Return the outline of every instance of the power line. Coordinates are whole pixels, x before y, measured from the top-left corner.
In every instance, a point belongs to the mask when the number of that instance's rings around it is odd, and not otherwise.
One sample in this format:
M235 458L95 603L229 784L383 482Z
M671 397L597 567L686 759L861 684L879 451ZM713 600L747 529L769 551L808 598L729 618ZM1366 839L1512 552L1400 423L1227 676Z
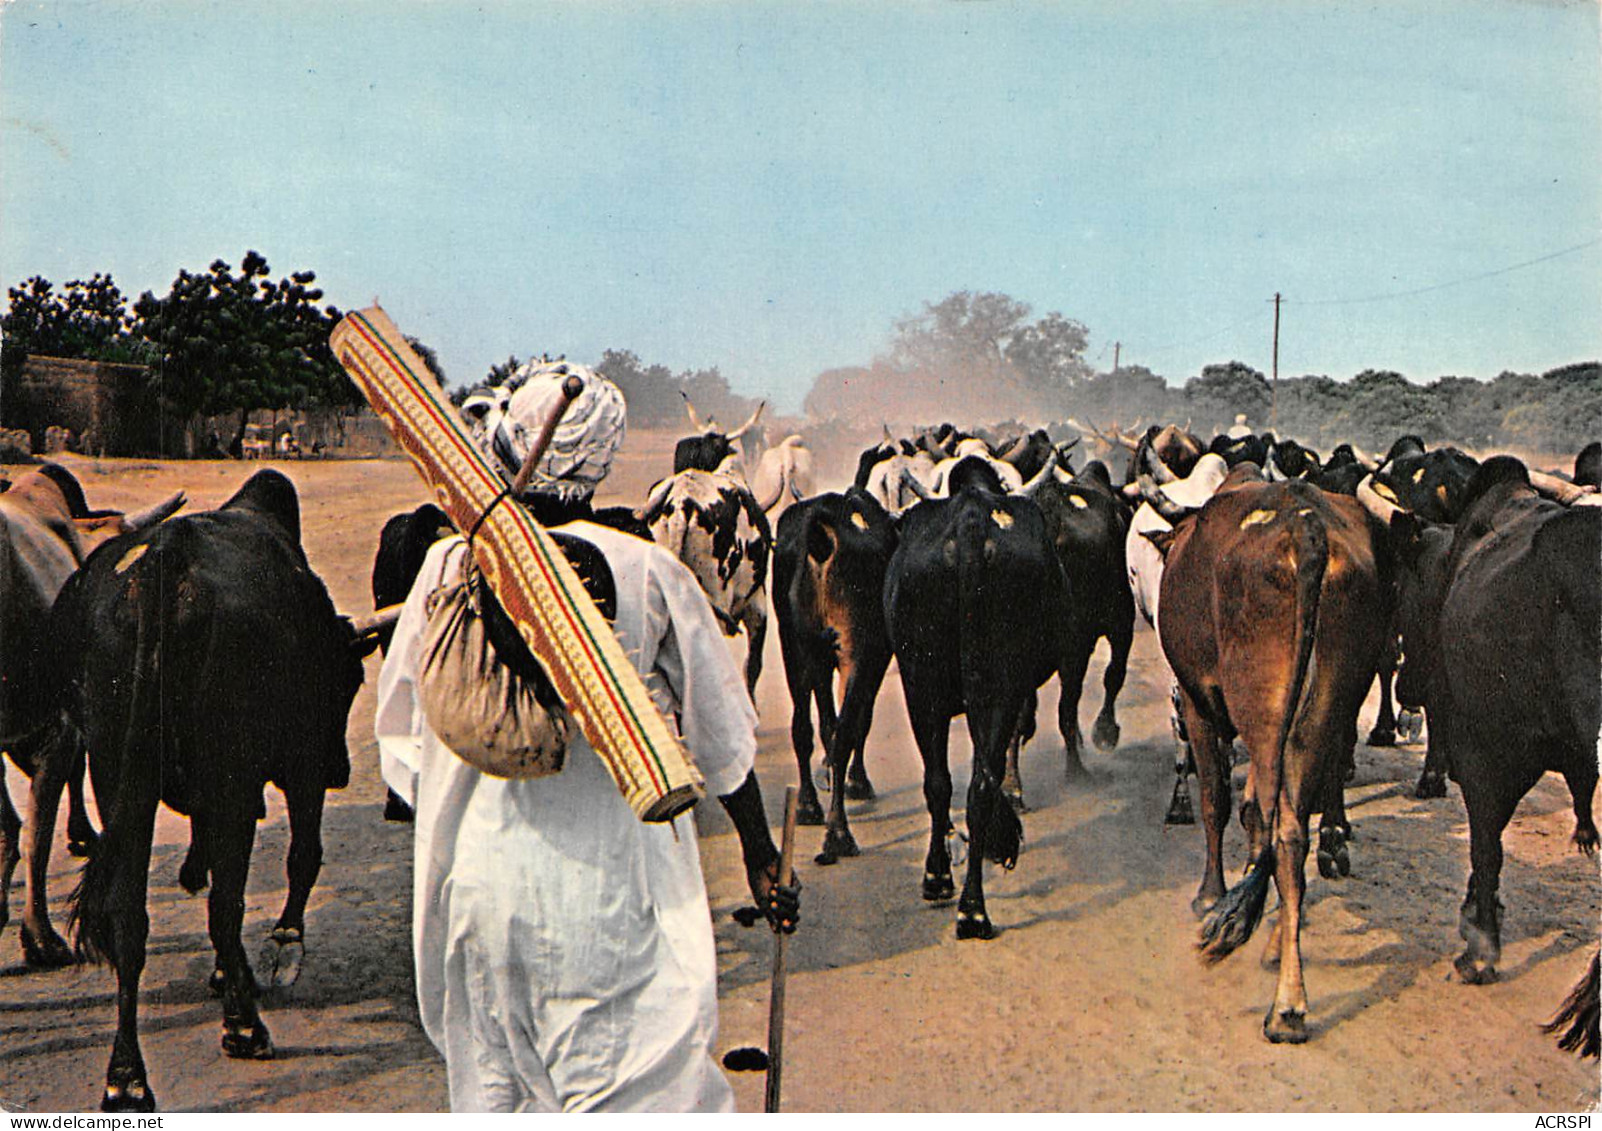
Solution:
M1414 289L1350 298L1309 300L1285 299L1285 303L1303 306L1325 306L1359 304L1420 295L1498 276L1559 258L1597 245L1602 242L1602 235L1576 245L1529 260L1470 276Z

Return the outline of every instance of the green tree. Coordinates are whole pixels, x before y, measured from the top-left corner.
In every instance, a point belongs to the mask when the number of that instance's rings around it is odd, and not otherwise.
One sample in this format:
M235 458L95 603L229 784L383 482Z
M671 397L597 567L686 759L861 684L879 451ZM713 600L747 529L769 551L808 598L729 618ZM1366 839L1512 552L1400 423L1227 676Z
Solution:
M1028 383L1047 393L1059 393L1087 381L1092 372L1083 356L1088 342L1088 330L1081 322L1065 318L1060 312L1051 312L1040 320L1017 328L1007 342L1002 354Z
M161 394L191 435L198 416L239 411L238 439L243 437L250 410L320 407L351 408L362 400L329 349L328 335L341 316L337 307L317 308L324 294L314 286L315 272L299 271L276 281L269 278L269 264L258 252L248 251L237 275L226 261L216 259L203 274L181 271L164 298L147 291L135 305L135 331L151 343L156 353Z
M59 293L47 279L36 275L8 291L9 303L6 315L0 321L0 404L14 396L23 365L29 356L36 355L139 364L150 359L144 343L130 332L130 317L124 296L109 274L96 273L90 279L69 281Z
M1233 423L1235 415L1244 413L1250 426L1259 431L1267 427L1272 401L1272 389L1262 373L1243 363L1233 360L1227 363L1206 365L1199 376L1188 380L1184 387L1184 403L1194 431L1204 433L1207 428L1220 432Z

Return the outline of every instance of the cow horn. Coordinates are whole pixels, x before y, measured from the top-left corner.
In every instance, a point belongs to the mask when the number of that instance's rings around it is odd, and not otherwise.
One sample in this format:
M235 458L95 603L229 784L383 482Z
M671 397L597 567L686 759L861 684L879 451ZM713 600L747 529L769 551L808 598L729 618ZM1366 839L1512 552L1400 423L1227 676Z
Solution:
M935 498L926 486L913 475L910 469L903 467L901 471L901 481L920 501L929 501Z
M1029 481L1021 486L1016 493L1025 497L1033 498L1047 481L1053 478L1053 473L1058 465L1059 457L1055 447L1053 447L1042 469Z
M708 426L699 418L686 392L680 388L681 396L684 400L686 411L693 429L698 432L704 432L708 430Z
M881 421L883 433L883 443L889 445L894 446L895 442L886 422Z
M1354 457L1360 465L1372 471L1378 470L1379 464L1379 460L1374 457L1369 455L1356 445L1352 443L1351 447Z
M402 613L403 605L395 604L376 611L371 615L358 618L351 618L351 624L357 640L376 635L394 626Z
M755 426L761 414L765 408L766 403L763 399L747 421L734 431L728 434L728 439L732 441L738 439Z
M1366 511L1388 527L1396 515L1408 512L1403 508L1380 495L1373 485L1373 475L1367 475L1359 483L1355 492L1356 498Z
M994 459L1016 466L1016 461L1023 455L1026 437L1022 435L1016 437L1004 445L1001 450L994 453Z
M1530 482L1533 488L1544 497L1552 499L1566 506L1572 505L1585 495L1593 492L1584 487L1558 478L1548 473L1530 469L1528 473Z
M187 500L184 492L180 490L164 501L142 511L123 516L123 530L134 531L153 526L169 517L183 507Z

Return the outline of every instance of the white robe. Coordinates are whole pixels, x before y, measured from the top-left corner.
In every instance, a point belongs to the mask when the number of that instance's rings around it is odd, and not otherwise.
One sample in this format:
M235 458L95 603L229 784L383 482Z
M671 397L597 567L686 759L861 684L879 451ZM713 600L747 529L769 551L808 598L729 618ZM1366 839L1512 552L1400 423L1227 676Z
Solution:
M416 808L413 931L418 999L424 1029L447 1061L452 1110L733 1110L732 1089L711 1057L717 1022L715 947L693 822L686 814L669 825L639 821L578 729L573 727L565 767L552 777L513 782L482 775L441 744L424 720L415 687L427 594L462 561L450 539L433 546L404 608L379 679L376 725L384 780ZM667 718L679 712L681 733L713 797L735 791L753 766L755 712L704 595L687 568L657 546L605 527L576 522L560 529L598 545L610 565L618 591L617 636Z

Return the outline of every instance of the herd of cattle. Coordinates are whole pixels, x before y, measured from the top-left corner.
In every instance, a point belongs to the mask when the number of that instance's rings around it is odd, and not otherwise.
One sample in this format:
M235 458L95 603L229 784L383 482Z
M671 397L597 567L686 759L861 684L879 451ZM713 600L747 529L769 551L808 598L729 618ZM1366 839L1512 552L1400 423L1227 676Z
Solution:
M1499 956L1501 836L1518 802L1547 770L1562 774L1573 796L1576 846L1593 855L1599 839L1591 814L1602 706L1602 444L1591 444L1562 477L1404 437L1380 460L1343 445L1325 459L1293 442L1242 433L1204 441L1177 426L1091 439L1101 456L1074 468L1075 447L1037 431L997 445L946 424L869 447L846 491L816 493L810 455L796 436L745 462L737 443L758 421L725 433L689 412L697 434L679 442L673 468L640 505L596 514L668 547L695 573L726 633L748 633L747 685L755 691L771 596L790 696L802 822L827 826L819 864L858 854L846 802L874 795L863 755L880 684L895 659L923 769L930 830L921 896L956 903L958 939L993 937L983 891L984 863L1016 864L1026 808L1017 767L1019 747L1034 734L1038 688L1057 675L1066 775L1084 776L1077 705L1097 640L1111 650L1091 739L1103 750L1120 740L1116 711L1137 614L1155 626L1172 676L1176 779L1168 820L1194 822L1187 776L1197 780L1207 857L1194 907L1203 959L1222 959L1254 933L1273 882L1281 907L1268 947L1280 973L1263 1034L1274 1042L1307 1039L1299 937L1311 814L1320 813L1316 860L1325 877L1350 871L1343 789L1352 771L1359 708L1378 679L1382 711L1368 742L1383 745L1427 717L1429 750L1418 796L1440 796L1456 780L1469 815L1471 864L1456 968L1465 982L1493 981ZM68 788L70 850L88 858L73 910L78 953L110 961L118 975L118 1025L101 1106L110 1111L155 1108L137 1037L137 993L148 931L147 876L158 802L190 817L192 842L179 879L192 892L205 887L228 1056L268 1057L273 1051L241 940L245 879L267 782L283 790L290 819L289 894L268 946L271 980L292 981L301 956L306 900L320 867L323 795L350 777L344 737L364 658L382 642L392 617L341 617L301 549L298 495L283 474L263 469L216 511L176 517L182 495L138 516L91 510L70 472L51 463L0 483L0 744L32 781L33 811L26 834L0 779L0 926L18 860L27 860L20 942L29 965L63 965L75 954L49 923L44 878L61 792ZM372 574L376 610L403 600L430 544L451 527L427 505L385 525ZM973 751L963 886L956 891L947 734L955 716L966 715ZM1598 1055L1598 958L1548 1026L1564 1049ZM1238 813L1250 847L1245 878L1226 890L1222 858L1236 738L1249 764ZM487 428L504 405L493 392L463 407L471 427ZM831 789L825 812L810 765L819 736ZM82 800L86 764L103 824L97 837ZM1110 445L1132 448L1121 476L1109 471Z

